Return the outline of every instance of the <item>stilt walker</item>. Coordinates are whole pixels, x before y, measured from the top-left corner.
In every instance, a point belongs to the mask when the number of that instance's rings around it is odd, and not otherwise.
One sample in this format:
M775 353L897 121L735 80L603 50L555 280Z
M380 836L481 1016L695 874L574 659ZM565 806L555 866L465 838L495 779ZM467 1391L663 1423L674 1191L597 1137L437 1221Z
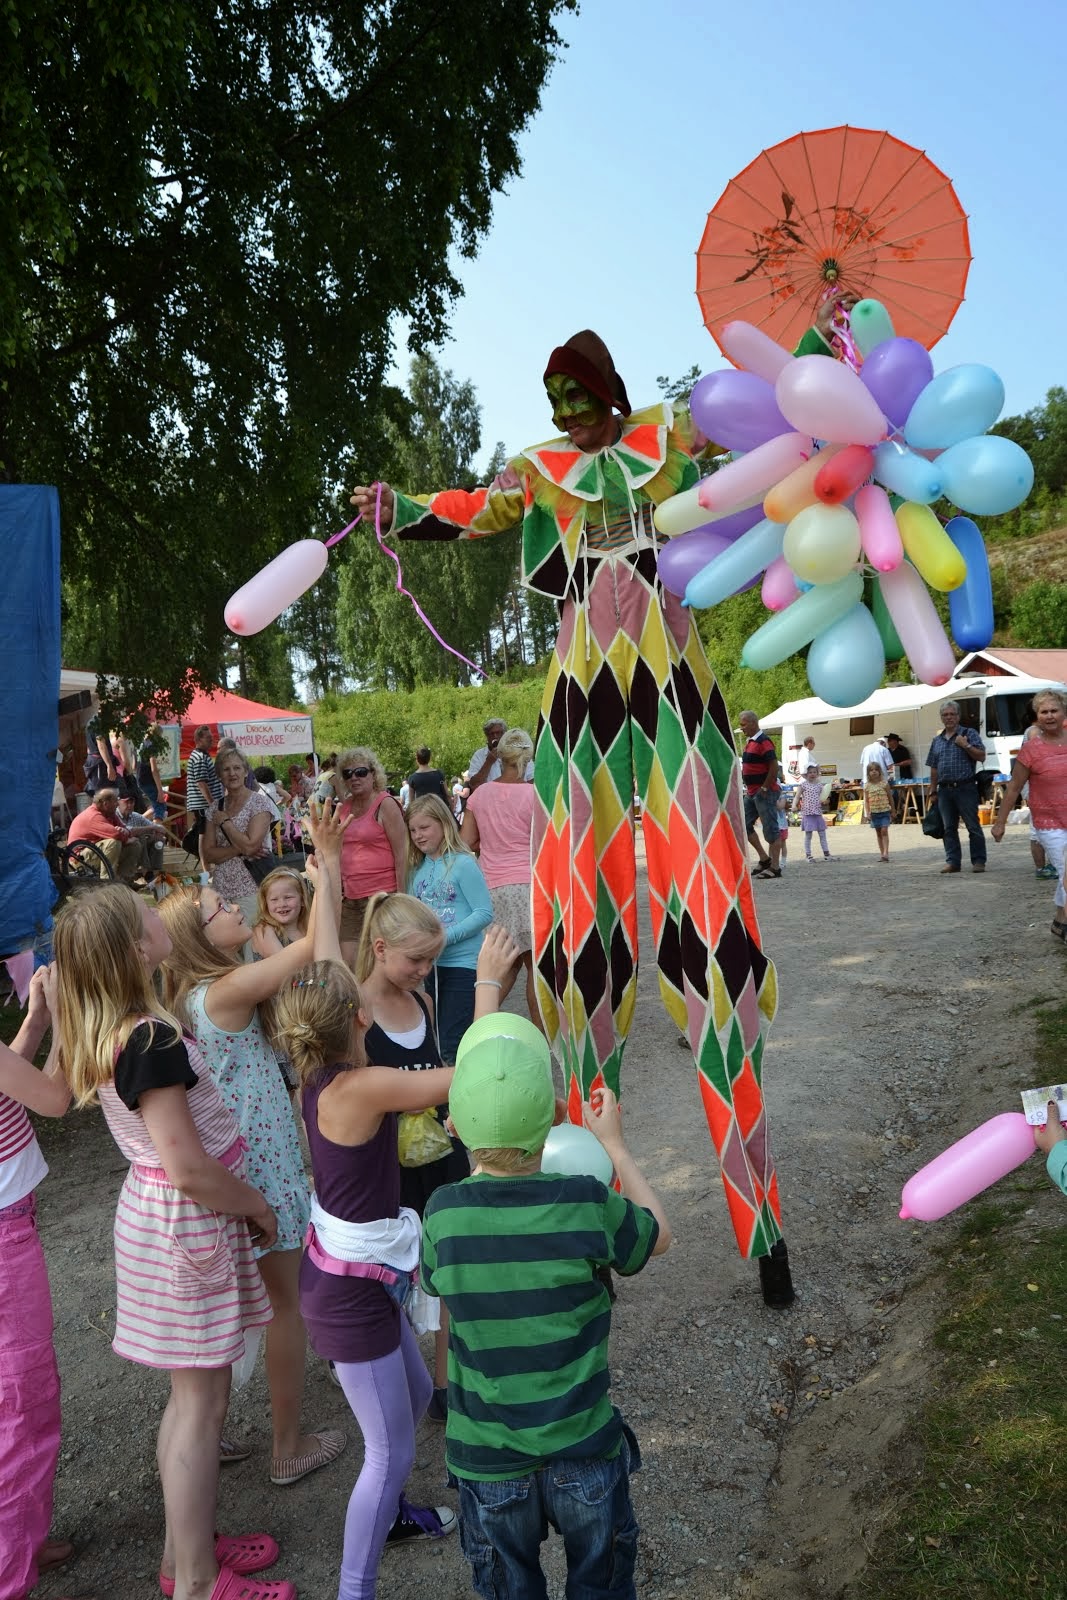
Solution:
M552 352L544 377L560 437L523 451L488 488L411 497L382 488L381 515L397 538L480 538L523 523L523 582L561 602L561 626L546 684L536 749L532 895L534 955L539 1008L567 1081L569 1115L580 1123L580 1103L601 1083L619 1092L621 1063L635 1008L638 949L633 801L640 799L659 984L667 1012L691 1042L702 1101L719 1162L734 1231L742 1256L758 1258L765 1301L783 1307L793 1298L762 1090L763 1037L776 1009L776 971L762 950L748 867L738 765L728 714L689 613L657 580L655 506L696 483L695 434L687 410L667 402L633 413L607 347L586 329ZM374 514L375 491L361 486L352 497L364 515Z

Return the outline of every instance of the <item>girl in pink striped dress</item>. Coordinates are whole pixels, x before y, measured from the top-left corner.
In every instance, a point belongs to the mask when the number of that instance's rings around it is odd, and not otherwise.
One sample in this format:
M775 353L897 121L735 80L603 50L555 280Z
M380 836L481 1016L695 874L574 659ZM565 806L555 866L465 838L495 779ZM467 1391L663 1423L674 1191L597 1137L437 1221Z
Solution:
M293 1585L241 1577L272 1564L279 1551L268 1535L215 1536L219 1444L230 1389L231 1365L245 1354L245 1331L266 1325L271 1311L253 1255L252 1239L269 1246L277 1230L273 1212L261 1194L244 1181L243 1141L195 1047L155 998L151 977L171 946L158 913L124 885L114 884L70 900L57 915L55 927L60 1064L79 1107L98 1099L116 1144L131 1164L119 1197L115 1225L117 1304L114 1350L129 1360L170 1371L171 1395L159 1428L157 1456L163 1490L166 1530L160 1580L164 1593L189 1600L296 1600Z

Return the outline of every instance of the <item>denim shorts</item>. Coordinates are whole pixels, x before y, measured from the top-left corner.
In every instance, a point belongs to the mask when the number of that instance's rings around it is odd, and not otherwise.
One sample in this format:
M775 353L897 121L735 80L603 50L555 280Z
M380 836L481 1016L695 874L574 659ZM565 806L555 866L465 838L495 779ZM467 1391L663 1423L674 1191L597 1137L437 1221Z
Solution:
M762 824L765 839L768 844L775 842L779 836L780 828L778 806L779 792L758 789L755 794L745 794L744 799L744 811L746 830L751 832L754 828L758 817Z
M887 812L885 813L872 813L870 817L870 824L873 829L886 829L890 827L892 820L891 814Z
M540 1548L550 1524L564 1539L567 1566L567 1594L579 1600L637 1600L634 1576L639 1530L630 1500L629 1473L641 1467L637 1440L626 1425L619 1454L609 1459L559 1459L524 1477L503 1481L459 1480L461 1545L471 1567L474 1591L485 1600L538 1600L546 1591L540 1562Z

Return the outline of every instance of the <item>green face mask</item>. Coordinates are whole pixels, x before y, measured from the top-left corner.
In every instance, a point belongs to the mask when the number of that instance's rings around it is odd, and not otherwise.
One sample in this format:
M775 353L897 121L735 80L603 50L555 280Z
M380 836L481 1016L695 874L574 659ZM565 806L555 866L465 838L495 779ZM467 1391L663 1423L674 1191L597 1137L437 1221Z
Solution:
M603 402L583 388L576 380L565 374L551 374L545 381L546 390L552 405L552 420L559 432L565 432L568 424L575 423L588 427L596 426L606 418L609 409Z

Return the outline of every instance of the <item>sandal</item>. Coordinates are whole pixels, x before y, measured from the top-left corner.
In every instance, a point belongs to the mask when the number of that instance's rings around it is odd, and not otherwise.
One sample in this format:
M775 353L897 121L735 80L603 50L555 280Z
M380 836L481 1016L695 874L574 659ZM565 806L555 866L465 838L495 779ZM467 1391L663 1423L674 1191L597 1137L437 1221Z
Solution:
M1067 922L1054 921L1051 925L1051 933L1063 943L1067 944Z
M236 1573L232 1568L222 1567L208 1600L297 1600L297 1590L290 1581L265 1582Z
M277 1486L286 1486L294 1484L304 1477L335 1460L346 1447L347 1437L342 1431L334 1429L323 1429L312 1434L318 1445L317 1449L301 1457L286 1460L272 1459L270 1473L270 1481Z
M221 1465L234 1464L247 1460L252 1453L250 1447L239 1445L225 1438L221 1438L219 1445L219 1460Z
M271 1566L277 1561L280 1551L277 1542L270 1536L264 1533L230 1536L216 1534L215 1555L220 1566L242 1576L258 1572ZM159 1575L159 1586L164 1596L173 1597L175 1590L175 1579L166 1577L161 1571Z

